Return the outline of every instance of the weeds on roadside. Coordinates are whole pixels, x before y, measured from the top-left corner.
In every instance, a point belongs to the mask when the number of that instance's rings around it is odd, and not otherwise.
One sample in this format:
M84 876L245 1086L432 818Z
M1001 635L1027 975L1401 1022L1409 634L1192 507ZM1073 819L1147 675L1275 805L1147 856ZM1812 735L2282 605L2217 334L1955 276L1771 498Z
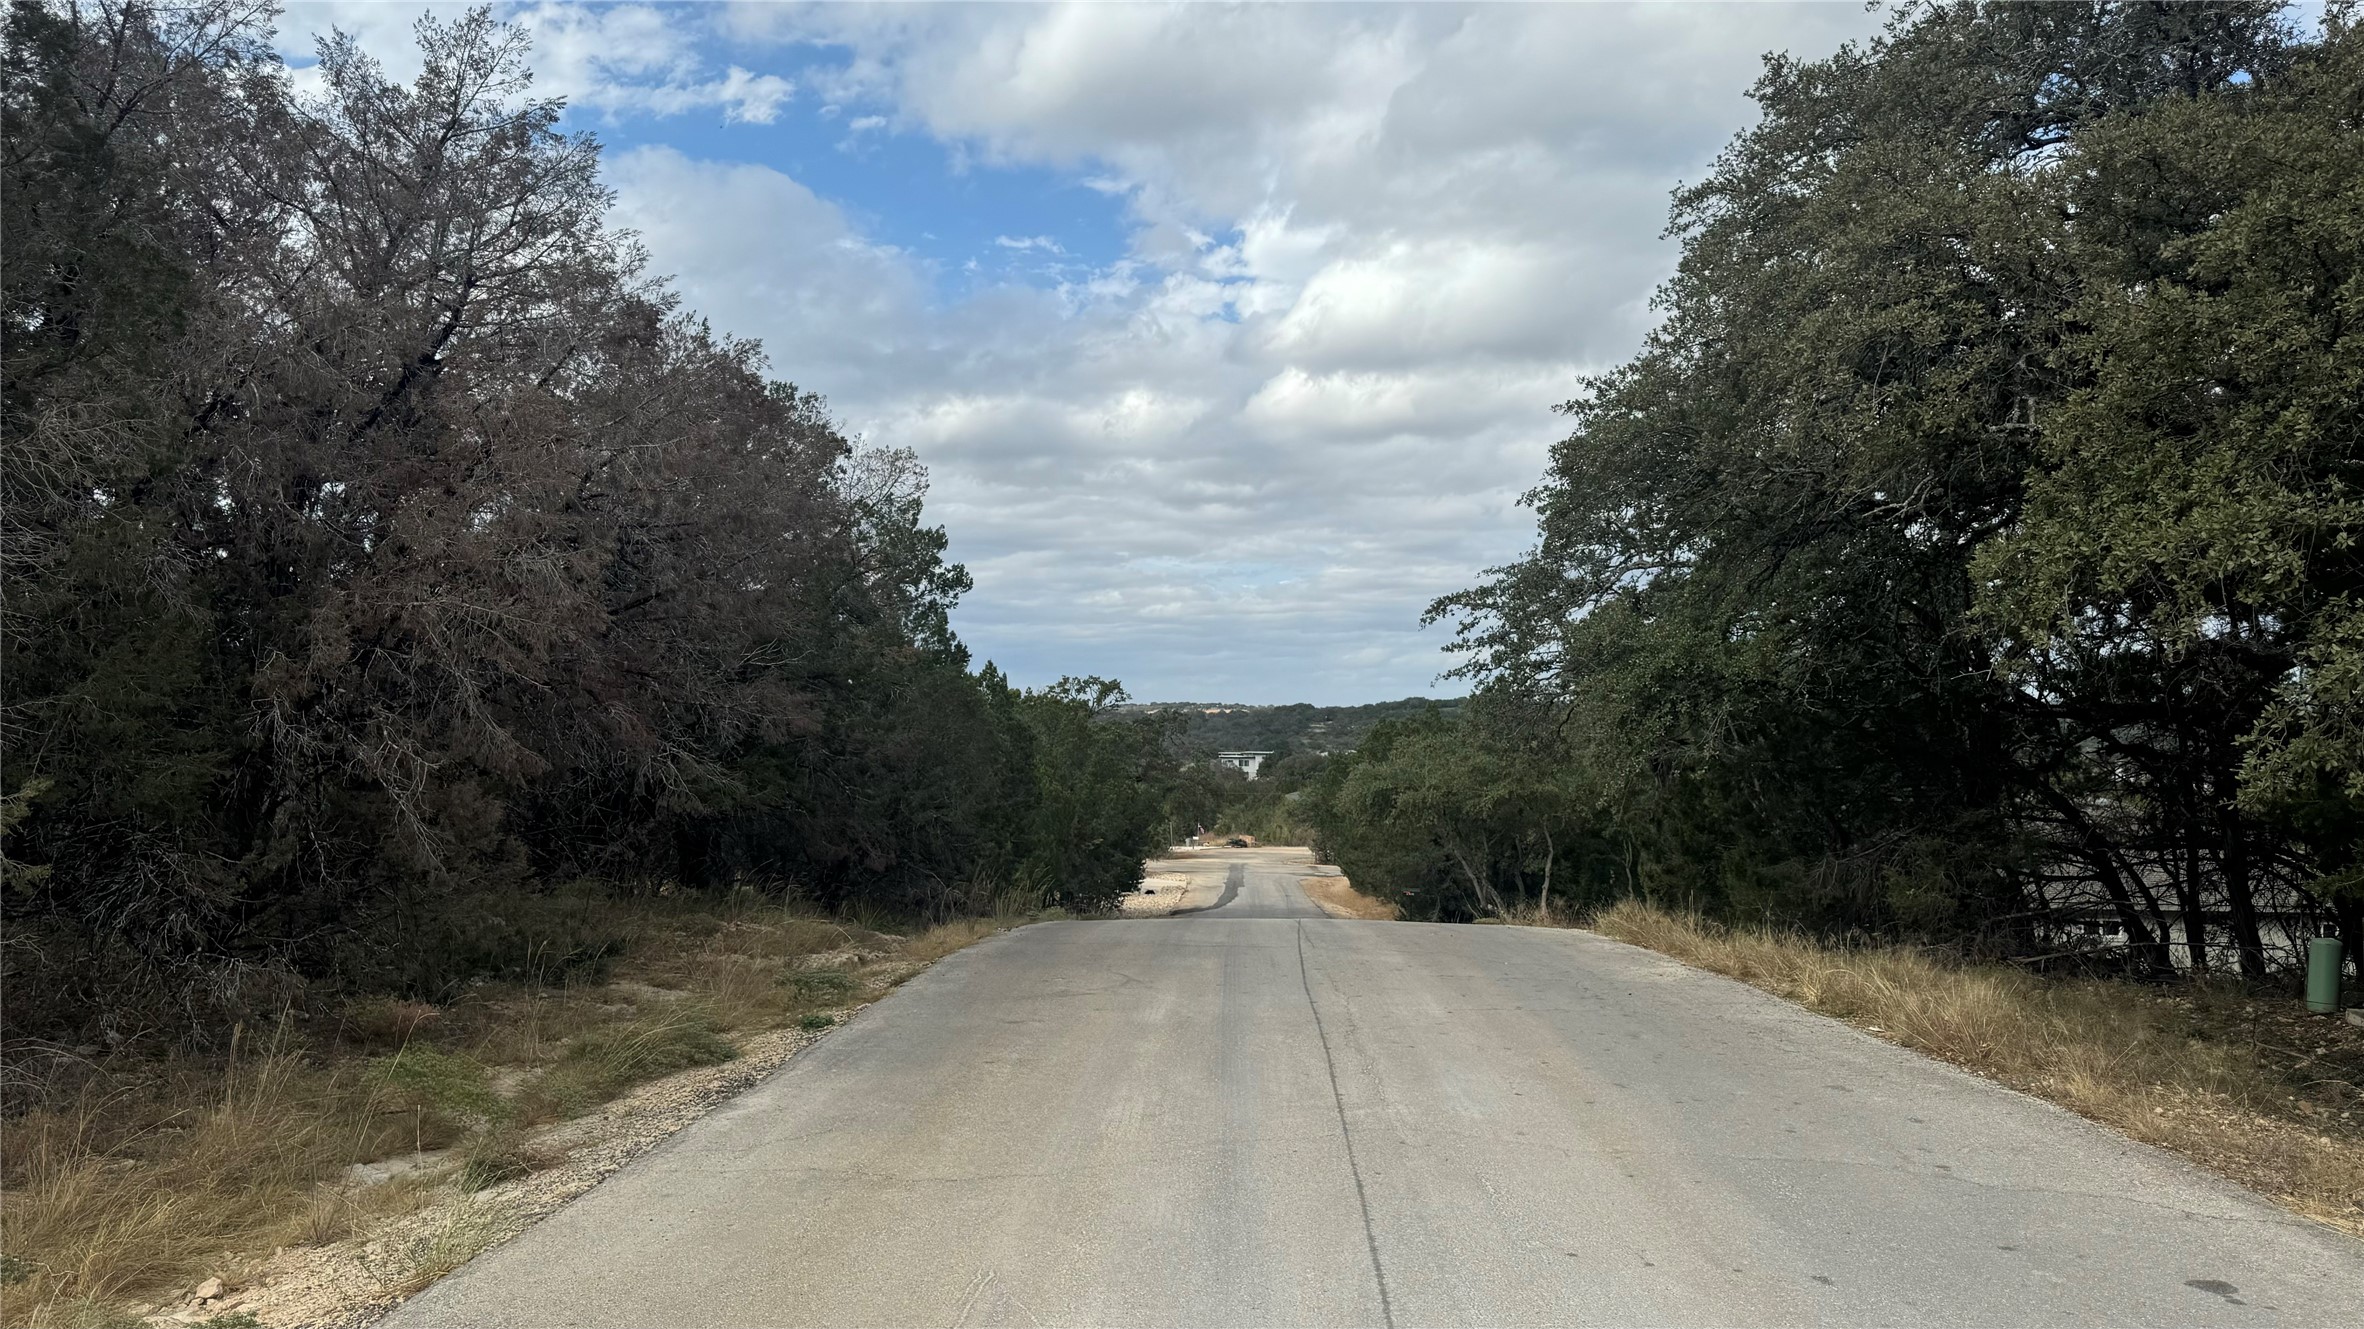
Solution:
M487 1129L471 1139L462 1154L456 1183L463 1192L474 1193L545 1170L563 1160L562 1153L534 1143L517 1125L505 1124Z
M535 1124L581 1114L651 1078L735 1058L734 1032L835 1024L829 1012L876 996L920 966L1023 919L960 920L904 938L849 922L797 914L750 891L720 900L616 899L595 915L582 905L579 931L634 938L606 980L576 965L558 987L505 981L476 985L452 1005L370 996L235 1039L231 1056L21 1060L9 1068L12 1116L0 1138L0 1220L8 1246L0 1271L0 1325L104 1325L126 1301L158 1298L216 1271L225 1254L331 1244L448 1194L447 1183L475 1193L552 1165L559 1156L532 1144ZM420 1287L469 1256L482 1232L462 1221L412 1252L397 1279ZM354 1165L420 1155L414 1170L372 1185L353 1177Z
M446 1219L432 1230L412 1240L397 1256L397 1264L385 1281L397 1297L409 1297L467 1262L498 1239L503 1214L478 1200L454 1206Z
M821 968L817 969L791 969L782 977L798 1001L811 1005L822 1006L842 1003L854 993L856 982L854 976L841 969Z
M2274 1006L2225 989L2162 990L2103 979L2041 979L2004 966L1958 962L1941 954L1897 947L1838 948L1795 934L1735 928L1628 900L1594 915L1594 930L1751 984L2048 1100L2277 1197L2296 1211L2364 1236L2364 1037L2328 1021L2277 1027L2265 1019Z
M638 1083L692 1067L718 1064L737 1057L737 1050L708 1017L695 1012L669 1013L594 1032L572 1043L557 1062L527 1081L518 1098L518 1111L528 1123L577 1116Z

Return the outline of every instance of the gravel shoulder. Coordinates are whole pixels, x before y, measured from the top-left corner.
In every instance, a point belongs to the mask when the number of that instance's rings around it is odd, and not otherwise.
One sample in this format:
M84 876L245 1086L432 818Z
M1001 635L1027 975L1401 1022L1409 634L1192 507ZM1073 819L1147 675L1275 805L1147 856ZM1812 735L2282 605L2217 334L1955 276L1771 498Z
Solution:
M266 1326L348 1329L369 1324L407 1297L486 1250L500 1246L736 1094L761 1081L828 1033L791 1029L748 1038L737 1059L719 1066L693 1069L647 1084L579 1119L556 1124L534 1137L533 1146L566 1153L563 1164L472 1193L462 1191L446 1176L437 1188L449 1194L418 1211L386 1223L364 1238L327 1247L281 1250L248 1275L249 1288L149 1319L151 1324L201 1323L211 1316L243 1312Z
M852 939L832 950L806 951L792 960L789 975L818 974L833 981L808 985L837 996L834 1005L795 1005L729 1035L733 1058L652 1078L578 1114L517 1130L506 1153L517 1175L472 1175L465 1150L442 1148L355 1164L339 1184L324 1185L314 1196L315 1211L351 1234L340 1240L280 1246L266 1254L224 1252L207 1278L173 1299L135 1307L147 1325L232 1324L337 1329L372 1324L392 1308L484 1253L509 1242L693 1123L762 1081L942 957L1010 926L1006 921L978 920L939 928L914 938L875 937L821 924L818 932ZM660 1008L714 997L619 978L595 990L603 996ZM495 1091L510 1092L527 1072L513 1066L493 1072ZM761 987L780 987L766 964Z

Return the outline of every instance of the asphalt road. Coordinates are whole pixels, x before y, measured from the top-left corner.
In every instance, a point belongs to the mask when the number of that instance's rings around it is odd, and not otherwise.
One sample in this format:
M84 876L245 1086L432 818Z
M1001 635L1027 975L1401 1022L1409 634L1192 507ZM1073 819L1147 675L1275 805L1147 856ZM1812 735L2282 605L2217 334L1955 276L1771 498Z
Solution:
M417 1297L386 1326L1799 1324L1986 1325L2364 1325L2364 1246L2086 1122L1731 982L1580 932L1329 920L1302 897L1285 850L1211 854L1198 870L1238 870L1215 907L1175 919L1037 924L948 958L749 1091L541 1224Z

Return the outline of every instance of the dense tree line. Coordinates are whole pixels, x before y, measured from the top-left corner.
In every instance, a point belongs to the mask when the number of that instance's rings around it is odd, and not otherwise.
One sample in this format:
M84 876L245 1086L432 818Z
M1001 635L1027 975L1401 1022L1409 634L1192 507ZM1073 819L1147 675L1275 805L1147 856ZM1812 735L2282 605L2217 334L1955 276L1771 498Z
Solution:
M2358 941L2364 910L2364 72L2364 28L2345 7L2303 31L2273 4L1941 4L1905 8L1882 37L1817 62L1771 57L1753 94L1763 114L1673 206L1682 263L1658 297L1663 320L1634 360L1584 383L1533 504L1541 535L1530 554L1431 610L1456 624L1481 694L1464 719L1389 725L1323 777L1316 820L1349 873L1448 918L1531 907L1546 877L1567 904L1630 892L1823 930L1928 936L2031 956L2059 950L2084 927L2118 936L2133 968L2268 971L2319 925Z
M1267 750L1282 758L1293 753L1328 753L1351 749L1376 725L1388 719L1408 718L1438 707L1449 714L1459 709L1459 700L1410 697L1399 700L1347 706L1317 706L1306 703L1255 705L1231 703L1132 703L1118 709L1125 713L1167 715L1179 722L1174 744L1176 751L1194 757L1210 757L1223 750Z
M907 452L853 449L815 394L767 378L758 346L712 330L648 273L631 237L608 228L597 146L527 89L524 35L479 13L418 26L425 72L402 85L344 37L323 45L316 95L298 95L271 51L266 5L16 2L6 16L5 181L4 751L8 1020L19 1031L85 1023L140 997L186 1007L291 973L416 985L450 981L456 952L497 968L538 897L582 877L648 890L750 883L831 905L930 916L1024 899L1094 908L1133 886L1155 833L1166 768L1160 725L1107 718L1122 692L1094 679L1029 693L970 663L946 616L969 582L921 514L926 476Z
M1169 786L1165 806L1169 837L1177 843L1194 834L1222 837L1245 834L1267 844L1307 844L1312 832L1300 814L1304 796L1326 768L1331 758L1324 753L1284 748L1264 762L1256 778L1186 750Z
M1303 795L1320 776L1331 754L1352 751L1373 729L1391 720L1435 714L1457 715L1461 701L1414 698L1352 706L1202 704L1198 703L1131 704L1120 709L1129 714L1157 717L1170 725L1167 747L1177 766L1164 805L1169 838L1178 843L1190 834L1249 835L1271 844L1304 844L1312 832L1300 814ZM1230 749L1267 752L1256 779L1215 762L1216 754Z

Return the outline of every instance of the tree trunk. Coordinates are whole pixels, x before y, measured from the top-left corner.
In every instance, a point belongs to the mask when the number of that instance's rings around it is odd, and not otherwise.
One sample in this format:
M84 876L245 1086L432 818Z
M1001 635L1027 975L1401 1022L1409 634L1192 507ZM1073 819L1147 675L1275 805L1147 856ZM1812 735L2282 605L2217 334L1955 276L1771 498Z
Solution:
M2364 894L2349 893L2336 896L2332 899L2331 905L2348 966L2356 976L2356 985L2364 988Z
M2247 837L2237 814L2228 809L2222 816L2224 836L2221 860L2222 877L2229 908L2232 937L2238 952L2240 972L2245 979L2263 979L2267 966L2255 908Z
M1448 837L1443 837L1445 846L1457 862L1472 885L1474 895L1480 907L1499 917L1504 913L1499 897L1474 869L1468 857L1462 853L1459 846Z
M2041 777L2032 782L2039 796L2061 816L2078 841L2079 848L2099 878L2126 933L2129 947L2143 972L2150 977L2170 976L2175 971L2165 942L2154 935L2132 896L2114 849L2076 804Z
M2201 854L2197 843L2187 839L2184 869L2177 883L2177 892L2185 934L2185 942L2192 975L2196 978L2206 978L2210 971L2200 880Z
M1541 920L1548 923L1550 919L1549 895L1556 852L1556 848L1547 824L1542 829L1547 849L1546 862L1539 900L1538 911Z

